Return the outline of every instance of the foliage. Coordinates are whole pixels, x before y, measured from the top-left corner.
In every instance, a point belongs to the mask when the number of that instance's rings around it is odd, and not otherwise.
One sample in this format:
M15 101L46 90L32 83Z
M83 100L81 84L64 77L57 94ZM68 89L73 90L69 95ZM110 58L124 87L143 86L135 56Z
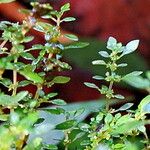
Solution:
M111 36L108 40L107 45L108 51L100 51L98 54L104 58L101 60L96 60L92 62L95 65L103 65L107 70L104 76L95 75L93 78L97 80L103 80L109 83L109 86L103 85L100 87L93 83L85 82L85 85L98 91L106 96L105 105L106 103L106 109L98 108L94 111L94 116L90 119L90 123L83 120L85 116L81 119L76 119L84 113L84 109L80 107L75 108L73 104L74 109L69 110L65 109L66 101L57 98L58 93L46 93L44 89L45 87L50 88L56 84L64 84L69 82L70 78L66 76L54 76L52 72L57 71L70 70L71 66L65 62L62 61L63 52L70 48L74 49L78 48L82 48L88 45L88 43L82 42L78 42L78 36L71 34L67 34L63 35L60 27L61 23L70 22L76 19L73 17L63 17L64 13L70 10L70 4L68 3L64 4L59 10L54 10L50 4L39 4L38 2L32 3L32 10L21 10L28 16L21 24L7 21L1 21L0 25L0 29L2 32L0 48L0 84L4 86L7 90L0 92L0 146L1 150L16 149L30 150L33 149L37 150L46 149L52 150L63 149L67 150L70 149L91 150L106 149L123 150L132 149L138 150L132 140L138 138L140 145L140 149L149 149L149 138L147 134L145 125L150 123L146 115L150 113L150 95L147 96L141 101L136 110L129 109L134 105L131 103L126 103L118 109L109 109L111 103L116 102L111 99L124 99L124 95L116 94L113 88L113 83L118 83L122 80L128 80L131 76L136 78L143 72L139 71L134 71L125 75L118 74L118 68L124 67L128 65L126 62L120 63L120 61L126 55L131 53L137 49L140 40L134 40L128 43L124 46ZM32 138L29 137L37 131L38 126L46 120L39 115L40 110L52 114L49 116L63 115L63 120L51 127L54 130L63 132L64 138L56 143L47 143L41 138L39 136ZM45 45L37 44L28 49L27 50L24 44L30 42L34 39L34 36L29 36L28 33L32 28L44 35ZM35 94L22 89L29 85L33 85L36 89ZM72 41L72 42L66 45L59 41L62 36ZM42 103L50 104L54 107L46 108L41 108ZM8 71L12 73L12 78L6 78L4 73ZM38 53L37 58L31 54L35 49ZM52 23L48 23L42 20L47 19ZM11 47L7 47L5 43L10 43ZM23 80L18 80L18 76L22 76ZM142 140L140 139L143 134L145 138ZM149 80L149 72L147 76ZM92 111L90 110L86 116ZM38 132L43 132L39 130Z
M91 118L90 125L86 128L88 135L88 140L86 144L85 150L90 150L101 149L104 145L105 149L116 149L114 150L120 149L122 150L133 149L133 147L129 148L130 141L130 137L136 137L142 133L145 137L145 139L140 141L142 143L146 143L145 148L149 150L149 140L146 131L145 124L149 124L150 122L149 120L146 120L146 114L150 113L149 105L150 103L150 95L144 98L140 103L138 107L135 111L130 109L133 105L133 103L127 103L122 106L117 110L113 109L109 109L109 103L112 98L124 99L124 96L115 93L113 89L113 84L129 78L134 80L137 77L143 72L139 71L134 71L122 76L117 74L117 69L120 67L124 67L128 65L127 63L118 63L116 62L124 56L131 53L137 49L140 40L134 40L128 43L125 47L121 43L117 43L116 39L110 36L107 43L107 47L110 51L110 53L104 51L100 51L99 54L106 59L92 61L93 65L104 65L107 70L104 76L94 76L93 78L97 80L104 80L109 83L109 86L103 85L100 87L92 83L85 82L84 84L89 87L98 90L102 94L106 95L106 109L99 112L95 117ZM127 112L124 114L120 113L122 112Z
M49 4L40 4L36 2L31 4L33 8L31 10L21 10L29 16L23 22L22 24L18 23L14 23L7 21L1 21L0 25L0 29L2 32L1 38L2 42L0 46L0 84L8 89L5 93L1 90L0 97L0 119L1 123L0 128L0 148L4 150L11 149L22 149L26 150L35 149L40 149L44 148L49 149L57 149L57 146L53 145L48 145L43 142L41 138L38 137L34 139L29 141L29 137L34 131L36 126L45 120L39 116L39 109L42 103L52 104L58 106L66 105L66 102L64 100L56 98L57 93L46 93L44 90L44 86L49 88L56 84L64 84L69 82L70 78L66 76L56 76L52 75L52 72L57 71L70 70L71 66L65 62L64 63L61 59L64 50L70 47L76 48L80 47L84 47L89 44L81 42L83 43L78 42L78 37L69 33L64 35L61 33L60 24L64 22L70 22L76 19L72 17L63 18L63 14L70 10L70 4L68 3L62 6L58 11L53 9L53 7ZM69 119L69 114L62 108L56 108L58 109L49 110L49 113L56 114L66 114L66 120L60 124L56 126L56 130L57 129L67 132L65 131L69 129L76 124L76 119ZM45 43L44 45L39 44L35 45L28 49L25 48L25 43L31 42L34 38L34 36L29 36L28 33L32 28L38 32L40 32L44 35ZM36 89L36 93L29 93L29 91L24 91L23 88L29 85L33 85ZM59 41L62 36L74 42L68 45L64 45ZM11 79L5 77L5 73L9 70L13 75ZM52 23L47 23L39 20L40 17L46 19L54 22ZM39 51L38 52L38 56L34 57L31 52L35 50ZM21 75L25 78L20 81L17 77ZM10 43L12 47L10 48L6 47L6 43ZM0 1L3 2L11 2L9 1Z

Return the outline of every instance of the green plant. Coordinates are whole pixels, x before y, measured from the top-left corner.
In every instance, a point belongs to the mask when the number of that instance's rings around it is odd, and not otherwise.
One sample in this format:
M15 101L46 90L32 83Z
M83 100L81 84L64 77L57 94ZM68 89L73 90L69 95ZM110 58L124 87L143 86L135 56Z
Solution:
M50 88L55 84L64 84L68 82L70 78L66 76L54 76L51 72L57 71L70 70L71 66L65 62L61 61L62 54L65 49L74 48L79 48L87 46L89 44L81 42L77 42L79 37L71 34L61 34L60 24L63 22L68 22L76 20L72 17L63 18L64 13L70 10L70 4L68 3L62 6L58 11L53 9L53 7L49 4L40 4L36 2L31 4L33 8L30 10L20 10L28 16L23 22L22 24L18 23L12 23L8 21L1 21L0 26L0 30L2 30L1 42L0 49L0 82L4 87L8 89L0 92L0 122L1 120L0 129L0 149L2 150L15 149L19 150L20 149L28 150L35 149L57 149L57 146L49 144L49 146L43 142L41 138L36 138L32 140L28 140L30 135L34 132L36 126L45 120L39 116L39 112L41 104L53 104L57 106L61 106L67 104L64 100L55 98L57 95L57 93L45 93L44 87ZM76 121L74 118L70 119L69 116L69 112L67 112L62 108L56 107L48 110L44 109L42 110L47 111L52 114L65 114L66 118L65 122L63 122L55 127L56 129L64 131L66 136L64 144L67 148L68 137L67 133L69 132L68 129L75 125ZM24 44L29 42L33 40L34 36L27 35L32 28L37 31L44 35L45 43L44 45L39 44L33 45L27 50ZM27 86L32 84L36 90L36 93L31 93L22 89ZM64 45L59 41L62 36L74 42L68 45ZM12 72L12 78L6 78L4 73L8 71ZM41 17L44 19L48 19L54 23L47 23L38 19ZM38 50L38 56L35 58L30 51ZM6 48L5 44L10 42L11 48ZM23 80L18 80L18 75L23 77ZM1 3L6 2L10 2L8 1L1 1ZM77 109L74 113L78 113Z
M104 80L109 83L109 86L103 85L100 88L96 85L92 83L86 82L85 81L85 85L89 87L98 90L102 94L106 95L106 109L100 111L96 117L91 118L90 124L87 129L89 134L88 133L89 140L85 149L90 150L100 149L104 146L107 149L119 149L123 150L132 149L138 149L133 147L131 144L130 138L135 137L143 133L146 139L140 142L142 143L146 143L146 149L149 149L149 140L146 131L145 125L150 123L146 118L146 114L150 113L149 105L150 103L150 95L143 99L140 103L137 110L130 110L134 103L127 103L122 106L117 110L113 109L109 109L109 104L112 98L124 99L124 96L115 93L113 89L113 84L122 80L129 79L133 78L133 80L139 76L143 72L139 71L135 71L123 76L117 74L117 70L121 67L127 66L127 63L117 63L122 57L126 55L131 53L137 49L140 40L135 40L130 42L124 47L121 43L117 43L116 39L110 36L107 43L107 47L110 51L110 53L104 51L100 51L99 54L103 57L109 59L108 61L103 59L104 60L96 60L92 62L95 65L104 65L108 70L105 75L105 77L101 76L94 76L93 78L97 80ZM119 112L127 112L123 115Z
M89 115L92 111L88 110L82 119L77 119L84 111L84 109L80 107L85 105L86 109L91 109L94 105L98 105L98 102L90 102L91 104L82 103L76 104L72 104L73 109L69 109L69 105L63 106L67 103L63 100L57 98L58 93L46 93L44 89L45 87L49 88L56 84L65 84L71 79L66 76L54 76L53 72L57 71L70 70L71 66L61 60L64 51L71 48L82 48L88 45L88 43L78 42L78 37L71 34L62 35L60 27L61 23L73 21L76 19L72 17L63 18L63 14L70 10L70 4L68 3L64 5L58 10L54 10L50 4L40 4L37 2L31 4L33 8L31 10L20 10L27 15L27 17L22 24L5 21L0 22L0 29L2 32L0 48L0 83L4 88L4 92L1 88L0 97L0 150L7 150L11 149L22 150L40 150L44 149L55 150L59 149L72 150L102 150L106 149L123 150L145 150L150 148L149 142L149 138L147 134L145 125L150 123L146 115L150 113L150 95L146 96L139 104L136 110L129 109L133 106L133 103L126 103L118 109L114 109L110 108L110 104L116 102L116 99L124 99L124 96L115 93L113 86L114 83L118 83L122 80L126 81L134 78L138 78L142 71L135 71L125 75L118 75L118 68L127 66L127 63L119 63L123 56L131 53L137 49L140 40L136 40L129 42L125 47L114 38L110 37L107 43L108 52L104 51L100 51L99 54L105 59L93 61L93 65L103 65L107 70L105 75L101 76L94 76L93 78L97 80L103 80L109 83L109 86L103 85L100 87L92 83L85 82L85 85L89 87L97 90L106 97L106 108L103 110L103 101L99 105L94 112L94 117L91 118L90 123L86 123L85 116ZM31 139L29 138L36 130L36 126L44 122L44 119L39 114L41 110L55 116L63 116L63 121L55 125L51 130L58 130L63 132L64 136L62 140L55 143L48 144L39 137ZM44 35L45 45L37 44L27 49L24 44L33 40L35 36L29 36L30 30L33 29ZM62 36L74 42L66 45L59 41ZM23 88L30 85L35 86L36 92L31 93ZM41 104L52 104L52 107L46 108L41 107ZM35 49L38 53L37 58L31 54ZM38 18L48 19L52 23L48 23ZM6 72L11 72L12 77L6 77ZM14 0L1 0L0 3L9 2ZM6 47L6 43L10 43L10 47ZM18 80L21 75L22 80ZM149 79L149 72L147 75Z

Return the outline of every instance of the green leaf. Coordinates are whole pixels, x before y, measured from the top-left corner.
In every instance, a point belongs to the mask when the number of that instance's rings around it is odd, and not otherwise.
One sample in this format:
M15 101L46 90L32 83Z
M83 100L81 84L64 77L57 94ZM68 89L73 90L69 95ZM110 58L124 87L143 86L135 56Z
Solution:
M115 45L116 47L117 41L114 37L109 37L108 41L107 42L107 48L111 50L115 49L114 48Z
M112 120L113 118L112 114L108 113L105 118L104 121L105 119L105 123L109 124Z
M25 77L27 79L34 82L35 83L43 83L43 80L37 73L33 72L32 67L33 66L28 65L26 66L21 70L18 72Z
M35 26L34 25L34 29L40 32L44 32L44 33L53 31L53 26L51 24L43 22L37 22Z
M136 129L142 125L144 124L144 122L136 120L132 120L134 121L125 121L127 122L119 126L115 129L116 130L111 133L115 134L126 134L131 131Z
M150 113L150 95L147 96L143 99L142 100L139 105L138 108L138 110L141 110L139 111L143 113L147 114L145 113Z
M73 17L67 17L62 20L60 21L63 22L69 22L77 20Z
M76 35L70 34L65 34L64 36L69 39L74 41L78 41L78 37Z
M150 81L147 79L145 79L141 76L136 76L132 77L134 76L128 76L130 77L123 78L123 82L124 81L130 85L137 88L142 89L146 89L150 88Z
M130 108L133 106L133 103L127 103L125 104L115 111L115 112L128 110Z
M25 9L19 9L20 14L21 13L25 13L23 14L29 15L31 12L31 10Z
M40 118L34 123L37 124L42 124L40 123L44 122L45 119L44 118Z
M24 80L19 82L18 87L24 87L30 84L31 84L31 82L27 80Z
M62 84L66 83L70 81L70 77L61 76L58 76L54 77L54 78L51 82L58 84Z
M108 58L109 56L109 54L105 51L100 51L99 54L103 57Z
M68 120L64 122L57 125L56 125L55 129L60 130L66 130L71 128L75 126L77 122L75 121L77 120Z
M66 111L62 108L57 108L53 109L44 109L42 110L52 114L59 115L65 112Z
M29 36L25 37L23 41L26 43L27 43L33 40L34 38L34 36Z
M29 60L34 60L35 59L32 54L26 52L22 52L24 53L21 53L21 56L26 59Z
M122 54L122 56L126 55L130 53L131 53L137 49L139 44L139 40L134 40L130 42L126 45L126 46Z
M88 87L96 89L98 89L100 88L93 83L85 82L84 81L84 85L86 85Z
M122 64L118 64L118 67L125 67L129 64L125 63L120 63Z
M19 114L15 112L11 112L10 115L10 123L13 124L17 124L18 123L20 119Z
M92 78L98 80L104 80L104 77L96 75L97 76L93 76Z
M9 87L12 83L12 81L11 80L6 78L2 78L1 80L0 78L0 83L6 87Z
M48 99L51 98L52 98L58 95L58 93L50 93L45 96L43 97Z
M0 95L0 105L4 106L5 107L14 107L18 105L18 102L22 100L27 96L28 92L26 91L21 91L23 92L19 92L17 95L13 96L6 95L2 93Z
M101 60L96 60L91 62L93 63L91 64L96 65L106 65L105 61Z
M0 0L0 3L9 3L14 1L16 0Z
M125 97L119 94L115 95L114 96L114 97L120 99L124 99Z
M39 44L35 44L37 45L33 45L31 49L32 50L34 50L43 49L43 45Z
M73 49L76 48L74 49L79 48L83 48L89 45L89 43L83 42L75 42L69 45L65 46L65 49Z
M84 108L80 108L76 110L74 114L74 117L78 117L79 116L83 113L84 113L85 108L84 110Z
M71 4L68 3L64 4L61 8L61 12L65 12L70 10L70 5Z
M124 80L130 77L133 77L141 75L143 72L141 71L134 71L126 75L122 78Z
M60 99L57 99L50 101L52 104L59 105L66 105L66 102L64 100Z

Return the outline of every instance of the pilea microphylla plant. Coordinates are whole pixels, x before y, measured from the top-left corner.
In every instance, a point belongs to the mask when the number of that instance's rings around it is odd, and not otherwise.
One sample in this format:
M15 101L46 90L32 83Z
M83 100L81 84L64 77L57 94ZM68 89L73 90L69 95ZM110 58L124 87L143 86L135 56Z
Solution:
M71 48L79 48L87 46L89 44L85 43L78 42L78 37L74 35L70 34L62 35L60 27L60 23L74 21L76 18L70 17L63 18L63 14L70 10L70 4L68 3L62 6L59 11L54 10L50 4L40 4L37 2L31 4L33 8L31 11L27 10L20 10L29 16L24 20L23 20L22 24L9 22L10 21L2 21L0 24L0 29L2 32L0 50L0 84L7 88L6 92L1 91L0 96L0 119L1 123L0 128L0 150L7 150L14 149L18 150L22 149L26 150L41 149L57 149L56 145L46 145L42 142L41 138L36 138L30 141L28 141L29 136L34 130L35 125L40 123L45 120L39 117L39 109L40 105L44 103L53 104L57 106L64 105L67 103L61 99L56 99L57 93L45 93L43 88L46 87L50 88L55 84L63 84L68 82L71 78L64 76L56 76L52 75L52 71L57 71L70 70L71 66L65 62L61 61L63 50ZM55 127L56 129L64 131L72 127L76 124L76 120L69 118L69 113L66 113L64 109L59 108L49 110L50 113L55 114L66 114L66 121L60 124ZM28 36L27 34L32 28L38 32L44 33L45 44L43 45L39 44L35 45L28 49L25 48L24 44L30 42L35 38L32 36ZM28 85L34 85L36 89L35 94L20 89ZM66 38L75 42L69 45L63 45L59 39L63 36ZM8 70L12 72L12 78L6 78L4 74ZM35 58L30 52L34 50L40 51L38 53L38 57ZM54 22L50 24L39 20L40 17ZM18 81L18 75L24 76L24 80ZM4 44L9 43L11 44L11 48L7 48ZM67 142L68 141L64 142L65 148L67 144ZM4 2L9 2L7 1L1 1ZM67 133L64 134L67 136Z
M14 23L7 21L0 21L0 30L2 31L0 49L0 83L4 88L1 89L0 96L0 150L55 150L59 149L70 150L140 150L146 150L150 149L150 142L145 125L150 123L146 115L150 113L150 95L147 96L141 101L136 110L129 109L133 106L133 103L126 103L118 109L113 109L109 107L113 99L124 99L124 96L115 93L113 87L114 83L120 82L121 80L126 81L131 83L132 78L137 78L143 72L139 71L135 71L126 75L118 75L117 70L121 67L126 67L127 63L119 63L124 56L131 53L137 49L140 40L136 40L129 42L125 47L114 38L112 37L108 38L107 46L108 52L104 51L100 51L99 53L104 59L100 60L96 60L92 62L95 65L101 65L105 66L107 70L105 76L94 76L93 78L97 80L103 80L109 83L108 86L104 85L100 86L100 87L92 83L85 82L85 85L89 87L97 90L106 97L106 108L97 110L95 116L91 118L90 123L86 123L86 121L77 120L76 117L83 113L83 109L77 109L70 111L68 111L62 107L67 104L65 101L57 98L58 93L47 93L44 91L44 87L50 88L56 84L65 84L71 79L66 76L54 76L53 72L66 70L70 70L71 66L61 60L64 50L71 48L81 48L87 46L89 43L78 42L78 37L72 34L62 34L60 26L62 22L70 22L76 19L72 17L63 17L64 13L70 10L70 3L65 4L58 10L54 10L50 4L41 4L37 2L31 4L33 8L31 10L20 10L27 15L26 19L21 23ZM58 115L62 114L65 116L65 120L54 127L55 130L61 130L64 134L64 138L56 143L47 144L42 138L38 137L30 139L30 135L34 133L36 125L41 123L45 120L39 116L39 110L45 111L53 115ZM45 45L37 44L27 49L24 44L33 40L35 36L29 36L28 34L32 28L44 35ZM35 93L23 90L23 88L32 85L37 89ZM74 42L66 45L60 42L60 37L64 37ZM54 107L45 108L39 107L43 104L52 104ZM33 56L30 51L37 51L38 55L37 57ZM12 72L12 77L6 77L7 72ZM0 3L10 2L13 0L1 0ZM51 23L46 23L44 19L48 19ZM10 44L9 48L5 45L8 43ZM17 80L21 76L23 80ZM149 84L145 87L148 90ZM149 74L147 74L148 80L149 78Z

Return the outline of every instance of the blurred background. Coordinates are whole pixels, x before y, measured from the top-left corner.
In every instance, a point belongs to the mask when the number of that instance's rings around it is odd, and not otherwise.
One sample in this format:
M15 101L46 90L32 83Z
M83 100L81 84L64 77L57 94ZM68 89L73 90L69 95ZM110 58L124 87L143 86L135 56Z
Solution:
M98 92L92 89L85 87L84 82L94 82L99 85L102 84L92 80L92 75L96 74L99 75L103 75L106 71L100 66L98 67L92 66L91 61L97 59L101 59L98 55L98 51L106 49L106 42L109 36L113 36L120 42L125 44L130 41L136 39L140 39L140 44L139 48L137 52L128 56L124 58L123 62L126 62L130 65L119 72L121 74L128 73L134 70L140 70L145 71L150 69L150 10L150 0L114 0L116 1L108 0L38 0L42 3L47 2L51 4L54 8L59 9L59 7L65 3L69 2L71 5L71 11L65 15L68 16L72 16L76 18L76 22L67 23L63 24L62 29L66 32L70 32L78 35L81 41L85 41L90 43L90 45L84 49L72 50L66 50L64 53L64 59L68 62L73 66L73 71L64 72L60 73L71 77L71 82L66 85L56 86L52 89L60 93L60 97L64 99L69 102L82 101L98 99L102 96ZM30 0L20 0L7 4L0 4L0 20L7 20L20 22L24 19L24 15L18 12L18 9L25 8L30 8ZM145 91L136 89L133 90L131 87L125 84L115 85L115 90L121 94L129 96L132 95L139 99L145 95ZM41 34L31 30L31 34L36 36L36 40L25 46L30 47L34 43L44 43L42 35Z

